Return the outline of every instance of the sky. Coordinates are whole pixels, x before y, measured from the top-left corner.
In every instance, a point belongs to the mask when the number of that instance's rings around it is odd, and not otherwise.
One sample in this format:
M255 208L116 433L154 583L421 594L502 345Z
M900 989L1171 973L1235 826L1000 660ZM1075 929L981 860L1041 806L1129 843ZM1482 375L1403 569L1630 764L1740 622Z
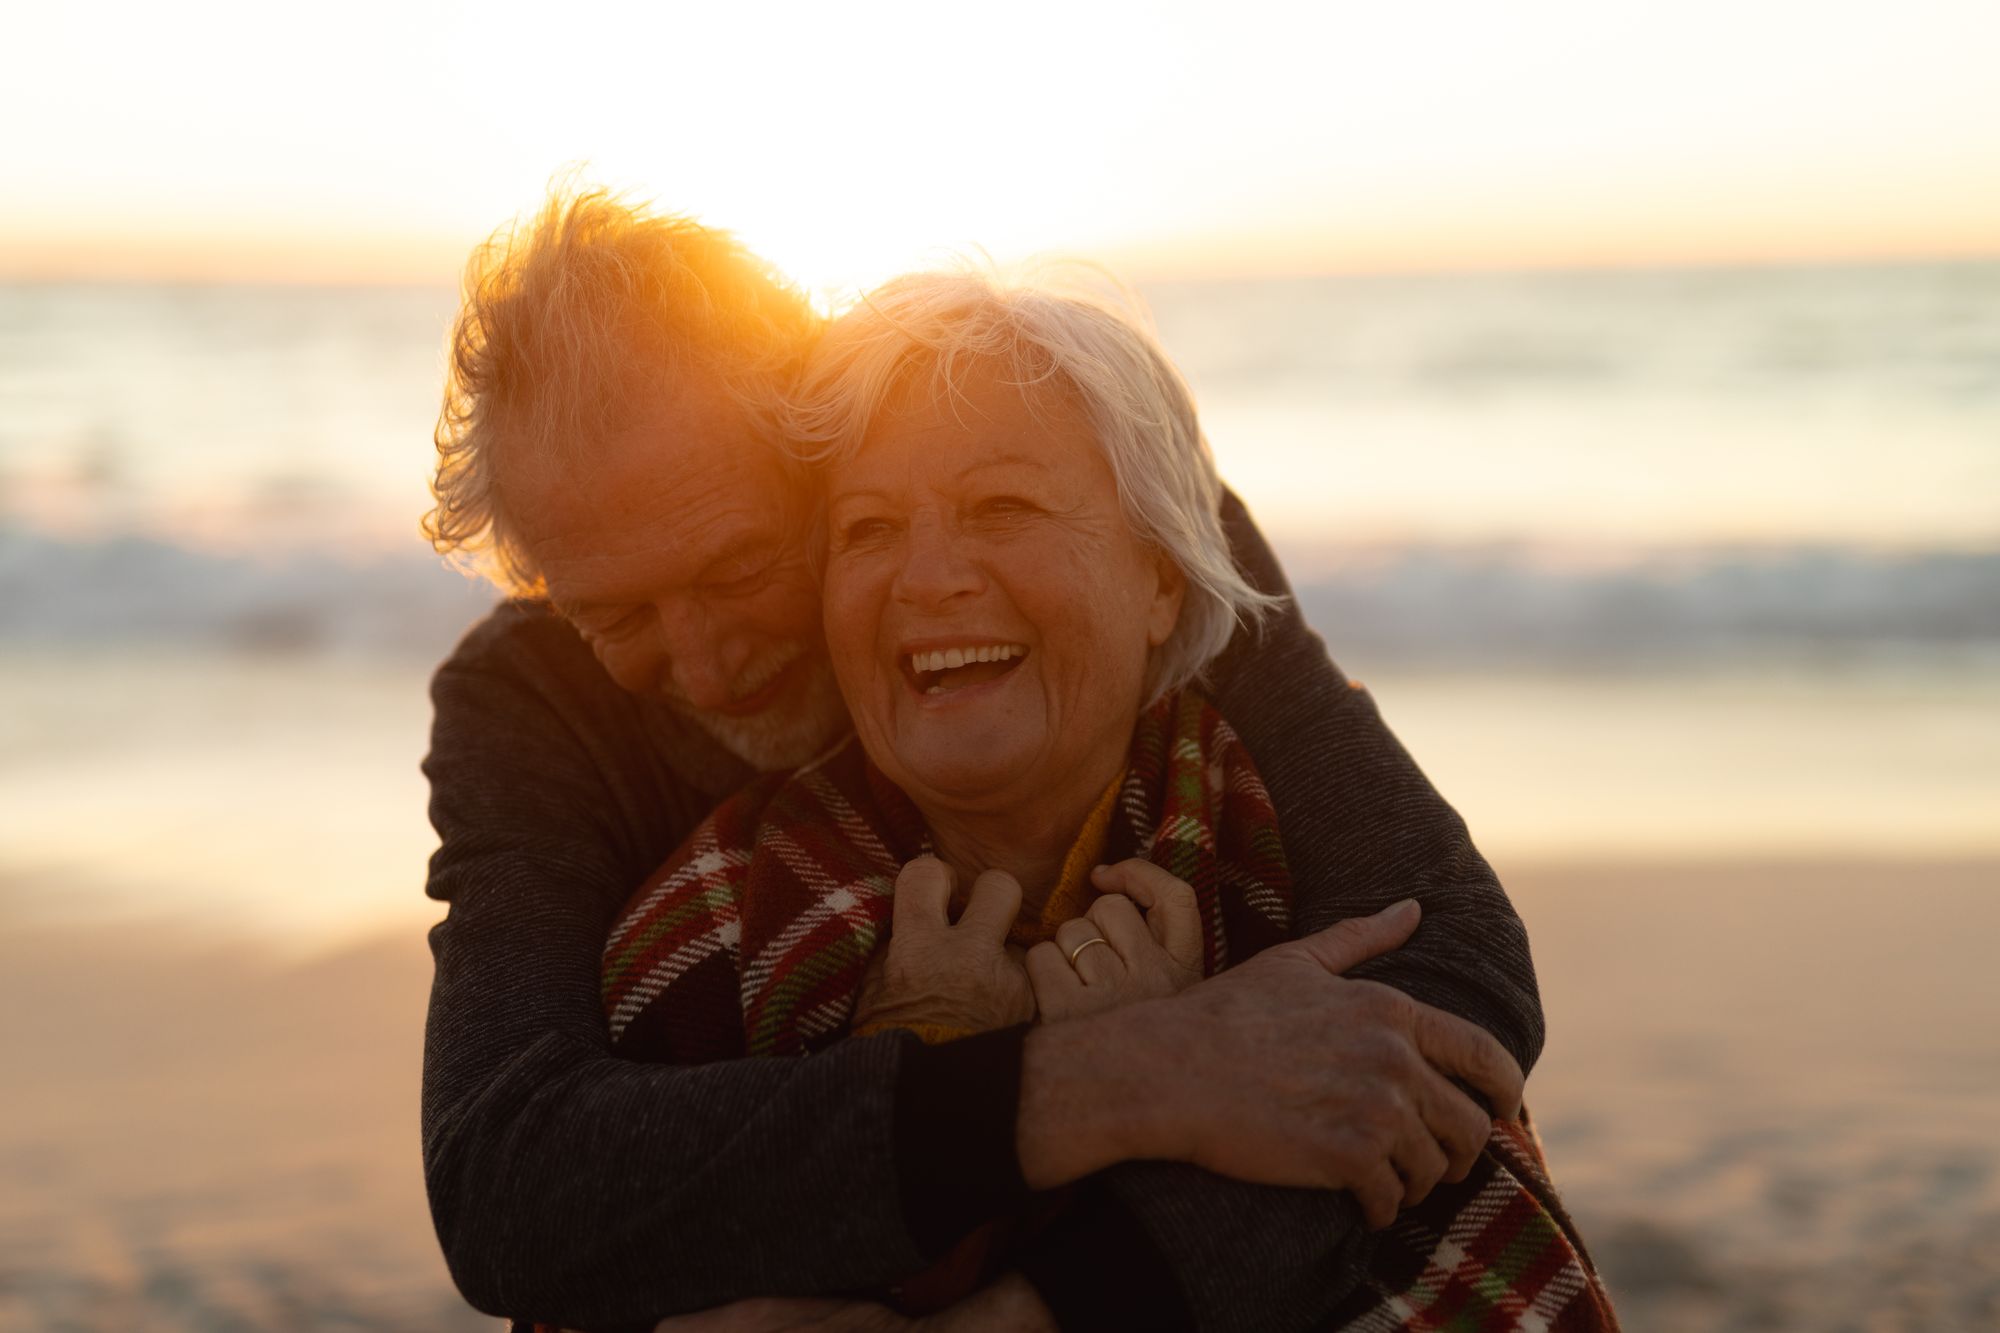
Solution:
M582 162L584 176L734 229L814 291L844 292L946 252L978 247L1003 260L1049 250L1106 260L1137 276L1978 255L2000 253L2000 7L1989 0L1519 0L1515 3L1117 4L1058 3L555 6L380 0L316 7L215 0L168 6L122 2L32 6L10 17L0 89L0 277L448 281L479 237L535 204L553 173Z

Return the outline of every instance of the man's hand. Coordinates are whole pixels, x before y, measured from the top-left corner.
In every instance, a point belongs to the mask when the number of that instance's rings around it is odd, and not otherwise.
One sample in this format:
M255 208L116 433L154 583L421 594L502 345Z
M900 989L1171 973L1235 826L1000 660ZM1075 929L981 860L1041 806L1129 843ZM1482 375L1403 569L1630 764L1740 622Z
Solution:
M1083 917L1060 924L1054 941L1038 944L1027 953L1026 966L1042 1021L1048 1022L1083 1016L1142 1000L1172 996L1202 980L1202 923L1194 889L1167 871L1141 858L1094 869L1091 882L1102 894Z
M1124 1159L1182 1160L1242 1181L1351 1190L1373 1227L1391 1223L1399 1208L1421 1201L1440 1179L1462 1180L1491 1133L1491 1118L1446 1077L1462 1077L1504 1118L1518 1115L1524 1076L1502 1046L1478 1027L1376 983L1344 979L1339 972L1401 945L1416 928L1421 910L1413 900L1271 949L1172 998L1142 1003L1031 1033L1026 1052L1018 1143L1023 1173L1033 1188L1052 1188Z
M910 861L899 874L893 899L891 941L865 977L852 1023L856 1031L895 1027L946 1029L967 1034L992 1030L1031 1020L1036 1015L1034 997L1022 964L1007 952L1005 942L1022 900L1020 883L1004 871L987 871L974 882L966 907L955 925L947 918L954 874L942 860L926 855Z

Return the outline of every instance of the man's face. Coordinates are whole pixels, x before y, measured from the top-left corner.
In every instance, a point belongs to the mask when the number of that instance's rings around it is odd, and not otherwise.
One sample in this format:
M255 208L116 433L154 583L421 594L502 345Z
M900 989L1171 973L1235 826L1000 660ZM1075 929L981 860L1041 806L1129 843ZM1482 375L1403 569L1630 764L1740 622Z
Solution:
M564 459L504 459L500 476L503 504L546 580L552 604L579 630L609 674L624 690L664 698L753 765L764 769L790 767L811 758L846 728L846 717L829 668L821 635L819 591L805 561L805 503L751 416L710 384L686 376L672 388L639 405L618 430Z

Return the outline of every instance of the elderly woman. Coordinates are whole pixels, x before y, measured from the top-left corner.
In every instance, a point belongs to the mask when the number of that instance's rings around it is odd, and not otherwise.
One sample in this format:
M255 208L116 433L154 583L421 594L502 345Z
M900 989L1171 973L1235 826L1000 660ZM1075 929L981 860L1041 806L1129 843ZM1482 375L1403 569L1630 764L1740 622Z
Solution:
M1291 890L1275 814L1255 765L1196 683L1237 627L1268 604L1237 575L1218 518L1221 490L1184 385L1150 336L1114 305L1092 297L999 287L977 276L932 274L894 282L830 329L815 354L799 398L796 433L821 479L824 614L828 647L856 733L795 773L767 777L721 805L629 904L606 946L603 995L616 1049L631 1057L694 1063L746 1054L798 1054L857 1033L902 1026L930 1041L1167 994L1251 956L1289 931ZM1508 1235L1453 1232L1456 1240L1518 1245L1533 1263L1490 1284L1478 1299L1567 1326L1597 1327L1602 1306L1523 1133L1500 1130L1477 1170L1405 1217L1345 1306L1343 1318L1390 1328L1452 1304L1452 1293L1424 1287L1429 1254L1473 1197L1514 1207ZM998 1271L1063 1205L1055 1198L972 1242L904 1295L917 1306L948 1300ZM916 968L899 956L905 937L947 920L948 902L970 966Z

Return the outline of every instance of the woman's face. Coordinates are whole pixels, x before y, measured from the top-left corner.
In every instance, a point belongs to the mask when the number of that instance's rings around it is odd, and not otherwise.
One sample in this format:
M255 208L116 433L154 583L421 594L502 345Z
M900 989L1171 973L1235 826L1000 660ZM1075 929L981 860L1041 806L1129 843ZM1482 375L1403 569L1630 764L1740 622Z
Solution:
M824 617L835 672L869 757L915 799L980 810L1031 809L1083 781L1092 797L1122 761L1140 704L1149 652L1166 640L1178 617L1183 581L1175 565L1137 540L1123 516L1110 469L1081 413L1055 388L1018 389L984 365L967 376L961 395L934 402L928 391L909 394L881 418L862 449L828 477L828 533Z

